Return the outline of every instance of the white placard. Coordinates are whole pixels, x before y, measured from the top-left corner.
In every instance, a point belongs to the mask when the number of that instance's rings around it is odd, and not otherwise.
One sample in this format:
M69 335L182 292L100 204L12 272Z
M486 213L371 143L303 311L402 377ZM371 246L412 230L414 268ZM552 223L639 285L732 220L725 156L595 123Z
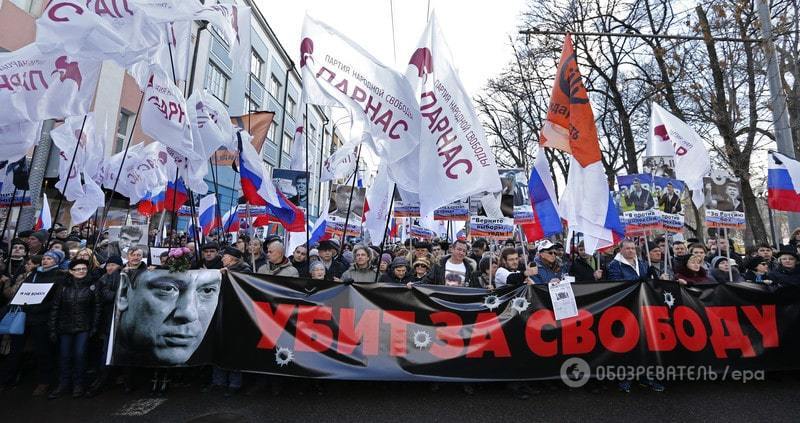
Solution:
M150 250L150 260L149 264L153 266L157 266L162 264L161 262L160 255L164 252L169 250L169 248L155 247L151 247Z
M549 290L551 298L555 320L560 320L577 316L578 312L576 301L570 282L565 280L555 281L549 283Z
M15 305L34 305L42 303L45 298L54 284L52 283L23 283L12 300L10 304Z

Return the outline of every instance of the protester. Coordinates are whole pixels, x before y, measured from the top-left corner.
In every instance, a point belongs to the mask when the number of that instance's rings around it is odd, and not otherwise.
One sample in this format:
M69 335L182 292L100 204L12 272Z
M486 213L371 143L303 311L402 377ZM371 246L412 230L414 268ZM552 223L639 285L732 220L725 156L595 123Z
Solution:
M387 271L393 259L391 255L388 253L383 253L380 257L378 270L379 269L380 274L385 274Z
M220 247L218 243L213 241L202 244L201 249L201 259L194 264L193 268L198 269L221 269L223 266L221 258L219 254Z
M263 249L263 245L261 240L257 238L253 238L248 242L247 247L247 251L244 257L245 261L250 265L252 269L259 269L266 264L268 260L266 255Z
M470 259L477 263L482 259L483 255L489 248L488 243L485 239L481 238L477 238L472 242L471 251L469 255Z
M434 261L433 260L433 255L431 252L432 247L430 242L425 241L417 241L412 243L413 251L406 256L407 260L412 263L421 258L424 258L430 262Z
M688 248L690 256L696 256L701 258L701 265L703 269L707 271L710 263L707 259L708 255L708 251L709 251L707 247L699 243L691 243Z
M310 265L310 275L311 279L318 280L325 280L325 274L326 270L324 264L320 261L313 261Z
M294 250L290 259L291 264L293 265L298 272L300 278L309 278L308 256L308 251L306 245L298 245Z
M143 260L143 252L142 248L133 246L128 249L126 265L123 270L131 281L135 281L138 276L144 271L147 270L147 264ZM162 262L163 264L163 257Z
M473 287L478 287L491 290L495 289L495 285L494 282L496 273L499 267L499 259L492 254L486 254L480 261L478 264L478 270L471 275L470 286Z
M619 251L614 258L608 265L608 279L615 281L639 281L647 279L648 275L648 268L646 262L640 260L637 254L635 243L630 240L623 240L620 244Z
M599 280L603 278L603 272L599 265L594 258L594 257L585 253L585 246L582 240L577 247L577 251L569 264L569 275L575 277L576 282L589 282Z
M530 266L523 272L519 272L520 264L520 255L514 247L505 247L500 251L499 266L495 273L495 282L494 286L498 288L508 285L513 286L518 286L524 284L533 284L533 277L538 274L538 268L535 266Z
M326 269L326 273L325 280L341 280L343 273L350 267L344 263L337 257L338 251L338 244L333 240L322 240L317 247L320 258Z
M64 252L54 250L47 252L43 255L41 265L25 279L23 283L35 283L39 284L50 283L54 284L43 301L39 304L25 306L24 310L26 314L26 325L25 332L32 340L38 370L37 385L33 393L34 396L41 396L46 394L55 377L55 355L54 346L50 338L50 331L48 325L55 291L62 285L67 277L59 267L60 263L64 260Z
M353 250L354 261L348 270L344 272L341 278L344 282L358 282L362 283L371 282L375 282L378 277L378 273L377 269L371 266L371 251L368 247L361 245L356 245Z
M83 396L85 392L85 376L88 341L97 329L100 315L100 308L97 303L97 298L91 279L88 275L90 263L85 260L78 259L70 262L69 269L70 276L55 290L49 321L50 340L59 345L59 386L49 394L48 399L55 399L68 393L71 388L73 398L78 398Z
M704 255L696 254L684 258L675 269L676 273L675 277L678 282L685 285L705 285L715 283L715 281L708 276L705 268L703 267L704 263Z
M747 261L747 270L744 275L744 279L749 282L770 284L773 282L768 278L768 273L770 270L770 263L759 255L751 258Z
M10 335L10 344L8 354L5 361L0 362L0 392L11 386L16 385L19 377L27 333L20 335ZM25 264L23 273L17 276L16 281L8 280L2 285L2 293L6 301L10 302L16 294L23 282L29 279L41 264L42 256L36 255L28 258Z
M44 245L47 240L47 233L44 231L37 231L32 233L27 237L27 241L30 255L38 255L44 253Z
M757 245L756 254L758 256L762 259L768 263L769 270L773 270L777 268L779 264L774 256L774 252L772 248L769 243L761 243Z
M738 271L737 266L734 261L723 256L717 256L712 259L711 266L710 277L718 283L739 282L745 281Z
M235 248L239 250L244 254L248 253L247 252L247 247L249 243L249 237L245 235L241 235L237 240L235 244Z
M26 271L25 269L26 259L28 255L28 246L22 239L16 238L11 241L8 265L2 275L13 281L15 281L17 277Z
M100 315L96 331L98 336L101 347L101 353L99 357L99 373L95 380L86 392L87 396L92 397L96 395L104 389L108 382L110 375L110 368L106 364L106 357L108 350L108 342L111 330L116 294L120 284L121 273L123 266L122 258L118 256L110 256L103 268L104 274L96 281L95 285L97 293L97 305ZM125 378L125 390L130 391L129 378Z
M769 272L768 279L771 280L779 286L800 286L800 267L797 266L798 258L798 254L791 250L785 249L778 252L777 259L779 263L776 269Z
M411 283L428 283L429 279L430 279L429 275L431 266L429 260L425 258L419 258L412 264L413 272L411 276Z
M674 279L674 271L666 266L666 262L664 260L662 248L655 243L648 243L647 257L649 261L641 260L644 262L649 263L648 270L648 277L655 279L661 279L670 280Z
M389 271L380 278L380 282L402 284L407 285L411 280L411 276L409 273L409 267L408 260L404 257L396 257L393 261L389 269Z
M431 273L430 280L432 284L451 286L468 286L472 273L477 270L477 262L470 258L466 257L469 246L462 240L456 240L452 245L451 254L443 257L434 267ZM475 252L475 248L473 244L473 252Z
M269 275L291 277L299 277L298 271L285 256L285 247L281 241L276 240L268 243L267 261L257 269L257 273ZM254 239L251 244L255 241Z
M537 249L537 254L534 259L534 263L537 269L537 273L533 277L534 284L546 284L550 282L560 280L568 274L568 268L556 255L555 251L556 245L547 239L539 242Z

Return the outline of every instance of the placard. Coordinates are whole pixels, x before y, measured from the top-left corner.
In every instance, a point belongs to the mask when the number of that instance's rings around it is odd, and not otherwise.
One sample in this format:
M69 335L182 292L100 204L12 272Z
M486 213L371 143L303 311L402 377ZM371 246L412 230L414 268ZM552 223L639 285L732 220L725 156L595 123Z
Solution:
M12 305L34 305L42 303L53 286L53 283L23 283L10 303Z

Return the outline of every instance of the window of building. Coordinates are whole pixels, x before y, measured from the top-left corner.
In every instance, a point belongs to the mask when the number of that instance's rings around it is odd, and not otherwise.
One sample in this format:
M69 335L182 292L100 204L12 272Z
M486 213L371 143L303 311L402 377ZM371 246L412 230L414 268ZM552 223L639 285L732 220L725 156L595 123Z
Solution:
M286 112L291 116L296 112L297 103L296 102L291 96L287 96L286 108Z
M309 138L313 140L315 140L317 136L317 131L316 127L312 124L310 124L309 127Z
M120 110L117 126L117 130L115 135L115 139L113 149L114 153L122 151L127 140L129 135L130 126L131 119L133 114L124 110Z
M292 135L287 132L284 132L284 137L282 147L282 151L287 154L291 154L291 147L293 140L293 139Z
M277 141L275 138L276 127L275 124L271 124L268 129L267 136L268 140L269 140L273 143L277 143L278 139Z
M245 94L244 96L244 100L243 113L247 114L248 113L255 112L260 110L260 105L252 98L249 95Z
M264 62L258 53L253 50L251 52L251 61L250 65L251 69L251 73L257 80L261 81L263 76Z
M205 88L220 101L227 105L228 86L231 79L220 69L220 67L213 63L209 63L209 67L206 74Z
M280 91L282 86L278 78L273 74L272 74L270 78L269 89L269 93L277 100L280 96Z

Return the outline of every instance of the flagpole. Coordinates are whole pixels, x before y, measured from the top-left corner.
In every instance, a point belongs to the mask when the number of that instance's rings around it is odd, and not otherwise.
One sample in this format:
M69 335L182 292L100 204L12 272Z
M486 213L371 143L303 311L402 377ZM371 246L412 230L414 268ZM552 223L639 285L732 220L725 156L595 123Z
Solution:
M352 200L357 178L359 167L360 158L362 145L359 145L356 163L355 170L353 174L353 180L351 184L351 189L348 204L343 233L341 243L342 249L345 243L347 228L349 220L352 204Z
M204 237L198 230L197 220L197 215L196 208L194 202L194 196L193 191L187 188L187 190L189 197L190 210L192 215L192 225L194 232L195 251L197 252L200 251L200 241L204 239ZM196 252L195 259L197 265L197 259L199 256Z
M305 223L306 245L307 254L310 250L310 245L309 220L310 210L308 202L309 196L308 190L310 181L309 162L308 124L308 103L305 103L305 108L304 131L303 133L305 141L305 165L306 179L305 210ZM310 275L310 261L307 256L306 263L307 270ZM298 196L301 194L298 191ZM324 133L324 127L323 129L323 135Z
M109 209L120 178L121 174L133 136L134 130L131 130L130 134L126 143L126 145L120 164L120 166L108 199L104 207L100 226L97 230L97 234L93 245L96 248L106 222ZM135 129L141 110L144 98L144 92L142 91L136 115L134 117L132 128Z
M172 200L170 228L170 232L174 229L177 233L176 225L177 227L177 212L176 208L179 173L179 168L176 162L176 172L174 182L173 192L172 196ZM171 236L170 237L168 248L172 249L173 245L173 240ZM169 189L167 185L167 192L169 192Z
M78 135L76 144L67 174L67 178L62 189L56 211L53 218L53 224L59 221L58 220L60 212L67 188L71 178L71 171L72 171L77 153L80 146L81 140L88 115L84 115L84 117ZM44 244L46 249L52 237L52 229L48 233L47 242ZM78 178L77 174L75 178Z
M13 209L14 201L16 197L17 189L16 185L15 185L6 216L6 217L0 237L0 241L4 240ZM11 239L9 239L8 249L10 254L10 244Z
M387 234L388 228L392 214L393 205L394 201L394 197L395 189L394 184L392 184L391 192L392 192L391 198L389 204L389 208L387 214L386 222L383 234L384 235L380 245L380 251L379 255L382 255L383 253L386 240L391 234ZM376 270L376 277L375 282L377 282L379 277L380 271L380 260L379 264ZM431 262L431 267L433 264Z
M769 207L769 204L767 204L768 216L773 243L776 249L780 247L776 233L774 225L774 220L772 208Z
M724 229L725 233L725 242L727 243L726 248L726 260L728 260L728 268L729 282L733 282L732 270L732 266L730 263L730 253L731 245L729 237L729 230L730 229L726 228ZM719 244L718 242L717 248L719 249Z
M20 219L24 202L25 201L20 201L20 209L18 213L17 220L15 223L14 232L12 239L16 238L18 231L19 226L21 219ZM28 190L24 190L22 195L22 199L24 200L24 199L27 194ZM13 205L13 201L12 199L12 203Z

